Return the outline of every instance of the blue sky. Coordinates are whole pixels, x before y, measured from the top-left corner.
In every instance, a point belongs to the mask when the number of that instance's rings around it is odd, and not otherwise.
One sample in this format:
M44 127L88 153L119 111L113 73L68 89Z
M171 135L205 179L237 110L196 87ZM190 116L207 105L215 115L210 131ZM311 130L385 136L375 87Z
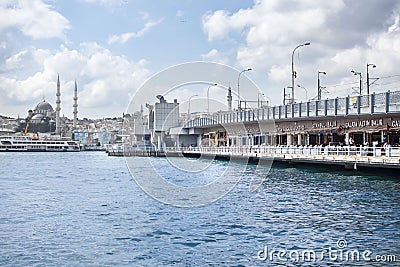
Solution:
M298 77L295 82L306 89L296 88L296 101L305 101L305 91L309 99L316 95L317 71L326 71L327 75L320 78L329 93L324 93L324 98L351 94L358 85L358 78L350 73L352 69L362 72L364 88L366 63L374 63L377 67L371 70L371 76L381 78L371 87L372 91L396 90L400 85L400 35L399 20L400 4L397 0L360 1L334 0L330 1L294 0L217 1L167 0L161 1L108 0L0 0L0 7L0 115L22 116L44 98L51 103L55 102L56 76L60 74L62 93L62 113L72 118L72 98L74 79L78 81L79 97L79 117L92 117L117 116L122 114L137 89L146 79L168 67L190 61L209 61L227 64L239 70L250 67L254 70L246 74L274 104L281 104L283 87L291 86L290 66L292 50L300 43L311 42L310 46L300 48L294 56ZM215 91L212 97L224 99L226 93ZM181 99L186 99L195 92L182 92ZM205 94L206 86L195 93Z

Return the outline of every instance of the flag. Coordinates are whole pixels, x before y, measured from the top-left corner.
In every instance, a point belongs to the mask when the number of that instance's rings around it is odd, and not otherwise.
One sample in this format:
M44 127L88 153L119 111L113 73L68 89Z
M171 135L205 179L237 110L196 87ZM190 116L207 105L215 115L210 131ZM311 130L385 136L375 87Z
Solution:
M339 125L338 132L339 135L344 129L342 125Z

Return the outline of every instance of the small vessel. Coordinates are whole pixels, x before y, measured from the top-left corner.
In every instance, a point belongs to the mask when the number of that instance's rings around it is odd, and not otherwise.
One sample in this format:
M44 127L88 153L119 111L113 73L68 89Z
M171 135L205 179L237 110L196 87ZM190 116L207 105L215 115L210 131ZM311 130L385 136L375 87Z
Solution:
M68 139L47 137L45 138L40 138L36 136L2 135L4 136L0 136L0 152L49 152L76 152L80 151L80 142L75 140Z

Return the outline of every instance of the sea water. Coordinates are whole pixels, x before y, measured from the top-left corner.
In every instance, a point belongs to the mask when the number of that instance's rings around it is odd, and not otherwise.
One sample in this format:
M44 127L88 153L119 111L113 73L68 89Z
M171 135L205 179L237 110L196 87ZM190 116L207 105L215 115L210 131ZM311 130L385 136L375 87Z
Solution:
M200 207L181 208L161 203L142 191L130 174L123 158L109 157L103 152L82 152L78 153L0 153L0 266L7 266L277 266L297 266L314 262L318 265L375 266L389 265L395 266L393 259L400 260L400 178L371 176L354 172L341 172L318 169L272 167L268 174L268 170L255 172L256 165L247 166L244 177L233 190L216 201ZM220 173L229 162L211 161L207 175L183 176L164 158L153 158L153 164L162 166L162 172L173 178L171 182L181 183L185 186L198 186L213 180L213 173ZM249 191L250 178L255 175L265 175L263 185L254 192ZM244 166L232 166L240 169Z

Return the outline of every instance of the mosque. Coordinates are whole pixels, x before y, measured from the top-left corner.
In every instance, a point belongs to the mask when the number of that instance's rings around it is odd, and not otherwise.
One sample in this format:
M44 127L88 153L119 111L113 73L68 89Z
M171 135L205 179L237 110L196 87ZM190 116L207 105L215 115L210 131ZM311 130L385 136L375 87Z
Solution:
M28 111L28 115L25 120L20 120L18 130L16 130L25 134L29 132L32 133L49 133L62 134L65 130L65 118L60 118L61 105L60 94L60 86L59 75L57 78L56 107L54 110L51 104L45 101L45 99L38 103L34 109ZM77 124L78 119L77 118L78 111L77 110L78 106L77 101L78 100L77 93L77 84L75 80L75 82L73 112L74 117L73 124L73 128L75 128Z

